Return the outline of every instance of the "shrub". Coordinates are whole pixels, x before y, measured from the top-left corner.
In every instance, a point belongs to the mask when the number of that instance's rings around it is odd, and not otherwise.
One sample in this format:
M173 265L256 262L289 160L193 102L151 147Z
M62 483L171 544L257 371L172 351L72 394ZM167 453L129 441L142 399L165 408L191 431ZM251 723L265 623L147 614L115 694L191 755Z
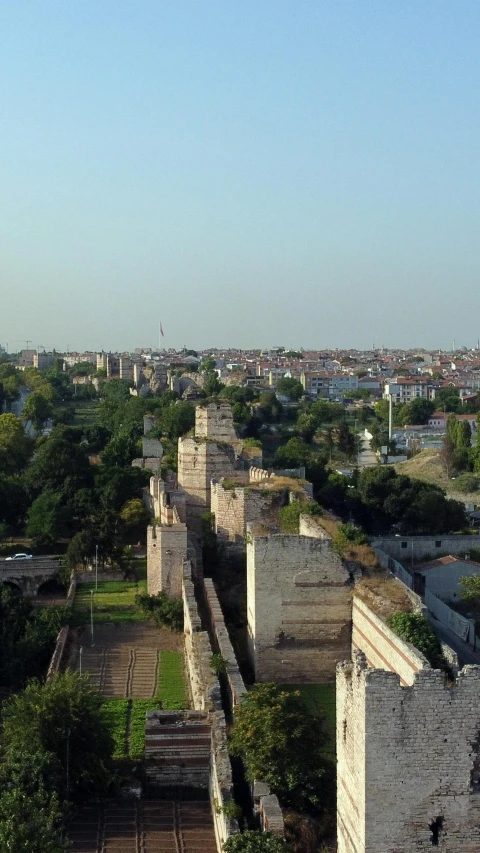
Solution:
M227 673L228 660L220 654L213 654L210 663L211 668L217 675Z
M299 530L299 520L301 514L315 516L321 516L323 512L320 506L315 501L302 503L301 501L295 500L283 507L279 511L279 519L281 532L287 534L298 534Z
M230 836L224 844L223 849L226 853L290 853L292 848L283 841L275 836L270 832L264 832L260 830L248 830L242 833Z
M349 523L339 524L338 531L345 536L348 541L359 545L368 544L369 540L367 535L361 527L351 522L347 522Z
M450 674L451 671L443 655L440 643L430 624L424 616L418 613L414 613L398 612L389 617L386 621L388 626L400 637L417 648L427 659L432 667L436 669L441 669Z
M143 613L159 627L168 627L176 631L181 631L183 628L183 601L169 598L164 591L160 591L157 595L153 596L147 594L135 596L135 603Z

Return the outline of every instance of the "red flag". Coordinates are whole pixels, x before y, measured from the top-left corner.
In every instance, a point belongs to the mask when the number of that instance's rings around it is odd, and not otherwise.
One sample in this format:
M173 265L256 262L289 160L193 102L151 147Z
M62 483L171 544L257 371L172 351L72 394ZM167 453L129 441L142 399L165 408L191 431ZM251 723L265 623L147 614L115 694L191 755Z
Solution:
M164 334L161 322L160 324L160 332L162 336L163 338L164 336Z

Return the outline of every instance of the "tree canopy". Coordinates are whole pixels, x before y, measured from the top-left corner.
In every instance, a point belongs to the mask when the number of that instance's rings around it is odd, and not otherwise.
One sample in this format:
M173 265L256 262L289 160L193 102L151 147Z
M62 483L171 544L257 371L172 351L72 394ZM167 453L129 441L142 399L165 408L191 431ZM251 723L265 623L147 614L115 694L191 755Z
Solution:
M291 400L299 400L305 392L302 383L298 380L292 377L283 376L277 381L276 388L277 393Z
M236 722L230 741L231 754L241 757L244 761L248 780L264 780L280 798L283 803L299 809L320 809L322 804L325 763L322 753L326 738L323 719L310 713L298 693L283 691L275 684L256 684L246 695L236 713Z
M68 796L73 792L93 795L105 793L110 782L110 775L106 765L112 755L113 744L110 732L102 714L103 696L91 684L88 677L67 670L46 683L32 680L21 693L14 694L5 701L2 710L2 729L0 744L6 765L19 759L28 761L29 756L44 755L50 764L49 785L60 797Z

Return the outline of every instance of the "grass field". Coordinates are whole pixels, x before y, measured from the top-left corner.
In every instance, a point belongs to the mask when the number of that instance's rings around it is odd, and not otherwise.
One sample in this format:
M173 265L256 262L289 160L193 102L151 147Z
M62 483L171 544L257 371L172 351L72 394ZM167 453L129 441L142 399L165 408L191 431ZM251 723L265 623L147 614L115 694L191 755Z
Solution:
M335 683L330 684L294 684L282 685L282 689L289 692L298 691L308 709L315 714L319 713L324 717L328 738L325 748L325 756L334 757L336 750L336 710Z
M186 707L185 683L183 668L183 656L181 652L165 651L160 652L159 670L157 688L157 697L162 703L164 710L174 710Z
M135 605L135 596L146 592L146 579L129 582L115 581L99 582L96 590L95 583L81 584L77 588L73 604L73 612L74 620L80 623L88 621L90 616L91 594L93 590L93 614L94 622L123 622L142 621L145 617Z
M102 711L102 715L110 730L114 741L114 750L113 755L114 759L119 759L125 757L127 753L127 730L128 718L130 710L130 700L126 699L117 699L113 698L104 700Z

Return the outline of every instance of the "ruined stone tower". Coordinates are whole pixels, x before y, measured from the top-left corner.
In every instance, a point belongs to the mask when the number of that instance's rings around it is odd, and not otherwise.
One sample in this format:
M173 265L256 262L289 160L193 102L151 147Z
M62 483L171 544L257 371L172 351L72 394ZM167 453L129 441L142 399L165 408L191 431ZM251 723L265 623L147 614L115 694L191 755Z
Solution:
M218 480L223 476L227 476L234 471L237 459L243 445L236 435L234 427L231 406L225 403L219 404L213 403L206 406L196 406L195 435L180 438L178 445L178 483L186 494L187 524L194 532L200 532L200 517L210 511L211 491L211 480Z

